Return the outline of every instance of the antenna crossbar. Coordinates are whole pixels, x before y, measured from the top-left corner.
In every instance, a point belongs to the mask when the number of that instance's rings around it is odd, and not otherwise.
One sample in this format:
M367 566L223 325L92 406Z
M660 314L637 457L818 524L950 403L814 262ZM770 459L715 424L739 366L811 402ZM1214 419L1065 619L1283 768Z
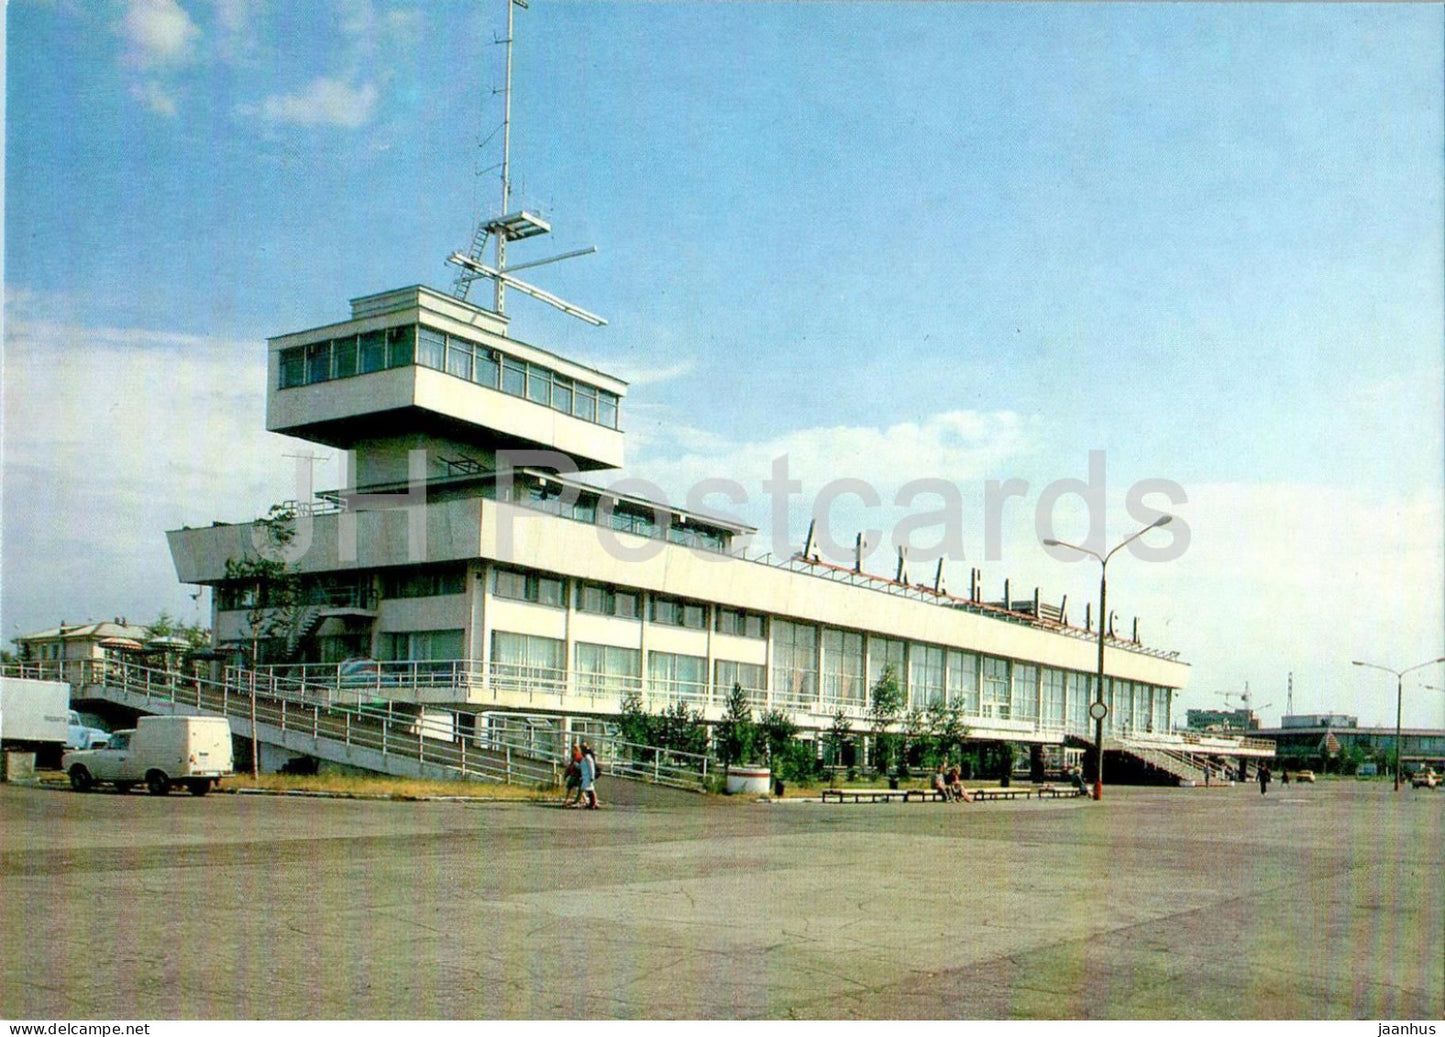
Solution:
M488 266L458 251L448 257L448 261L457 265L477 276L486 277L506 285L594 326L605 326L607 321L599 316L575 306L544 290L514 277L508 273Z

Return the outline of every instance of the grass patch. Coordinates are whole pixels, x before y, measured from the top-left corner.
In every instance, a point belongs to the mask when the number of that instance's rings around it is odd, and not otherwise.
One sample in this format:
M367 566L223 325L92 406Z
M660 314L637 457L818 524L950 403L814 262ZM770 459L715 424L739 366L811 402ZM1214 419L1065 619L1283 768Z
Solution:
M263 774L254 779L248 775L239 774L224 782L222 787L231 789L252 788L275 791L318 792L342 795L391 797L401 799L461 796L527 802L556 800L561 794L561 789L540 787L534 783L503 784L499 782L420 780L377 775L322 774L311 776L276 774Z

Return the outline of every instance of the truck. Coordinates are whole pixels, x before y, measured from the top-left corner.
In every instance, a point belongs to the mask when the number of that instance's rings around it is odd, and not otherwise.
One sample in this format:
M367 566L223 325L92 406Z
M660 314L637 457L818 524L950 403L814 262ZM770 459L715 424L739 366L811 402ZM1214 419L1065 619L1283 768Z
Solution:
M75 791L86 792L106 782L122 793L143 782L151 795L164 796L175 787L183 787L196 796L203 796L224 778L233 774L233 756L230 724L223 716L142 716L134 729L112 732L106 748L67 752L61 762Z
M69 706L70 686L64 682L3 676L0 680L0 749L19 751L52 752L64 746L68 737L70 711Z
M67 736L65 746L67 750L103 748L108 744L110 736L108 731L88 725L78 711L70 710Z

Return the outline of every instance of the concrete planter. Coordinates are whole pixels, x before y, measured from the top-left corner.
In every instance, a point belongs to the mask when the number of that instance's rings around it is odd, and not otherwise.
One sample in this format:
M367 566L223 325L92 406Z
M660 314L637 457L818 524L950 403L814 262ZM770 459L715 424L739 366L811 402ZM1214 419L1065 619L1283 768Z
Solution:
M727 772L726 791L729 795L739 794L768 795L771 785L771 772L769 767L730 767Z

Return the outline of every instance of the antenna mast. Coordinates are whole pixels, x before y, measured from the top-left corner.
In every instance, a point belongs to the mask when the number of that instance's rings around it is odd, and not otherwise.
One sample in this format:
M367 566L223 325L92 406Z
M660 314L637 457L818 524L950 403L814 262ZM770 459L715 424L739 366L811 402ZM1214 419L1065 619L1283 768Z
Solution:
M454 252L447 261L462 268L454 284L453 295L465 301L472 281L484 276L494 282L494 311L499 315L505 316L505 288L509 286L595 326L606 325L605 319L568 303L544 290L512 276L509 270L537 266L595 252L593 247L571 251L546 259L531 261L509 269L506 264L507 243L550 233L550 225L540 217L525 211L509 212L511 190L510 167L510 136L515 7L529 8L529 0L503 0L507 8L507 33L504 42L506 46L503 133L503 153L501 167L501 216L477 224L469 252ZM483 261L488 238L495 238L494 265L489 267Z
M510 129L513 71L513 50L515 6L527 7L527 0L506 0L507 16L507 30L505 42L505 64L503 142L503 153L501 171L501 213L508 214L510 203ZM499 271L504 270L506 265L506 234L497 233L495 245L495 268ZM499 314L504 313L504 281L499 277L495 279L494 309Z

